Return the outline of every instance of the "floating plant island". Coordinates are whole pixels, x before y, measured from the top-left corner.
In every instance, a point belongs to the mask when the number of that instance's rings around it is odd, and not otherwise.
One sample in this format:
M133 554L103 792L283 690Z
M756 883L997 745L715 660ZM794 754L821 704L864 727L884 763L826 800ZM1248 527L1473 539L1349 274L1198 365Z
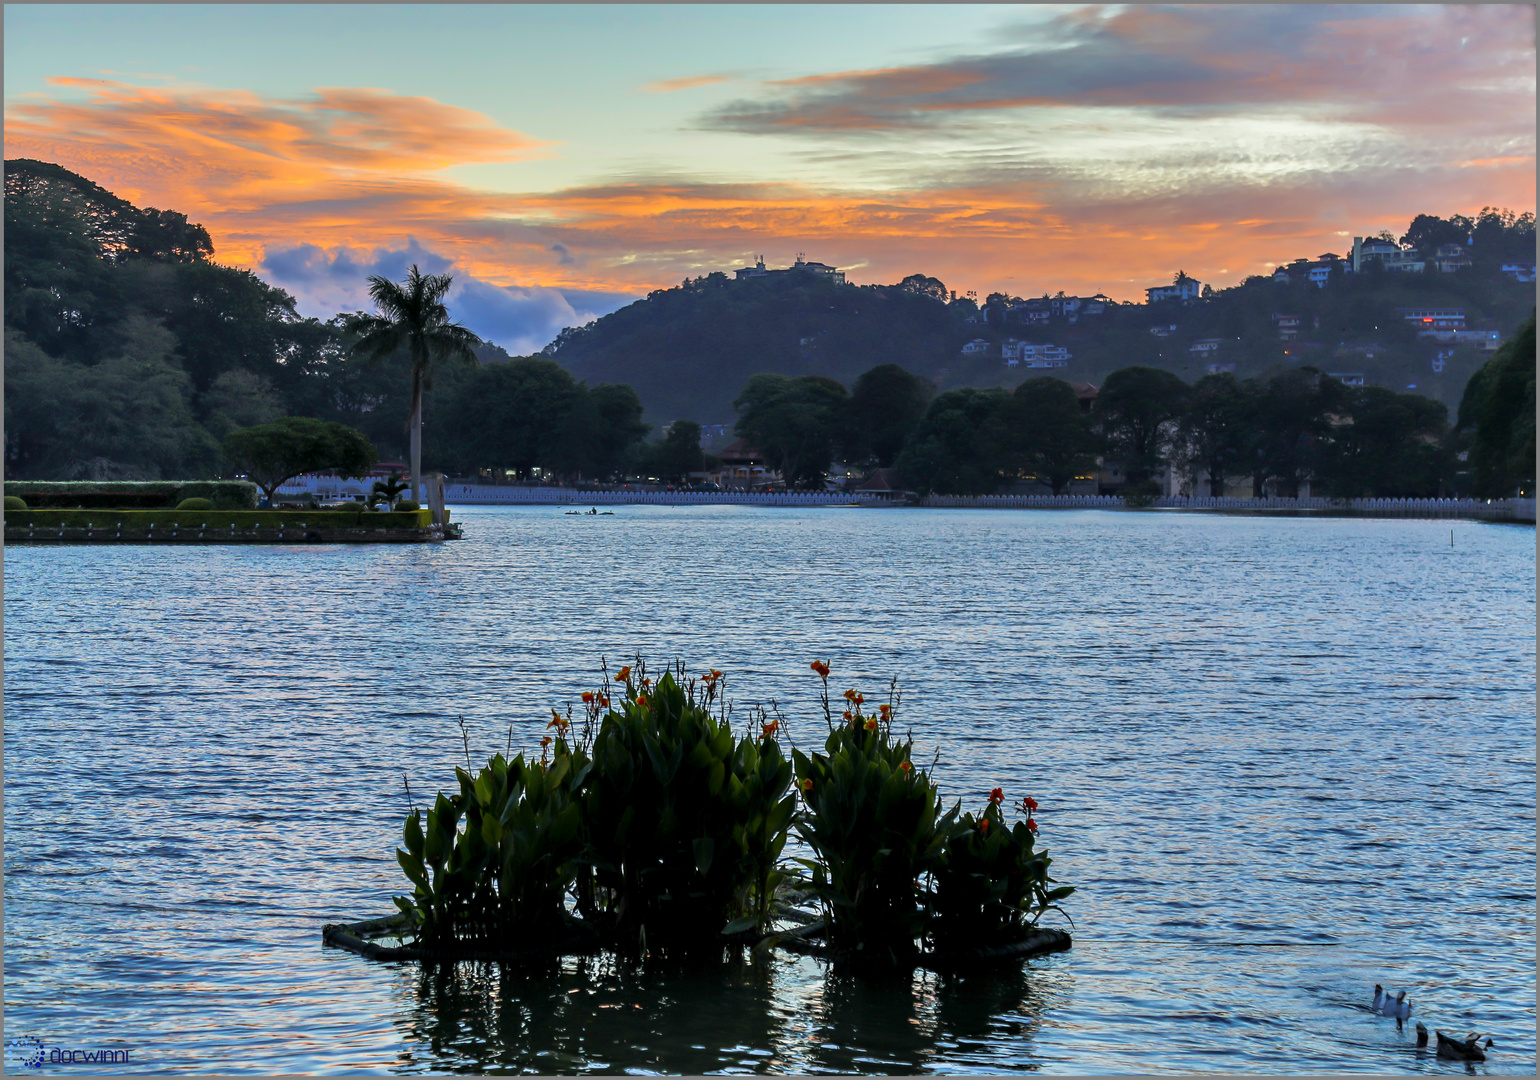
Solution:
M377 961L528 963L597 952L677 958L720 956L724 948L787 949L847 966L947 970L1006 964L1072 946L1069 933L1037 924L1074 890L1049 877L1050 858L1039 844L1035 799L1016 800L1008 823L1005 792L996 788L976 813L944 807L930 772L914 763L912 739L892 733L900 702L895 682L875 709L853 688L831 705L826 662L811 665L820 678L822 751L805 753L791 744L784 716L754 713L745 732L734 735L718 670L691 679L680 664L654 681L639 660L582 695L581 710L553 711L537 757L497 755L475 774L456 768L459 790L407 815L396 859L411 888L391 916L323 926L324 941ZM793 829L811 857L782 858Z

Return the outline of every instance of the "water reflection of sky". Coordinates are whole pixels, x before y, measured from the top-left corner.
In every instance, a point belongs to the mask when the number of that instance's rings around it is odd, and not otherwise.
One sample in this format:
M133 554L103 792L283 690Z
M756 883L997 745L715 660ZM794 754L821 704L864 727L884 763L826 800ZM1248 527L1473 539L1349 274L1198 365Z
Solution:
M435 547L9 549L5 566L6 1029L63 1044L128 1046L142 1071L1015 1071L1451 1072L1363 1007L1374 981L1405 987L1429 1026L1493 1029L1500 1048L1481 1071L1532 1073L1534 1066L1534 531L1499 527L1444 522L1252 520L1178 515L629 508L599 521L564 518L556 508L464 509L469 541ZM537 742L550 706L576 699L603 653L614 661L637 650L723 668L739 706L776 699L799 746L820 740L809 659L831 659L837 689L905 680L904 718L950 796L976 803L994 786L1037 797L1055 872L1075 885L1076 948L1003 979L851 981L794 956L684 973L572 960L542 974L463 969L451 978L371 963L319 945L321 922L389 911L406 773L421 801L463 760L455 718L464 717L476 753Z

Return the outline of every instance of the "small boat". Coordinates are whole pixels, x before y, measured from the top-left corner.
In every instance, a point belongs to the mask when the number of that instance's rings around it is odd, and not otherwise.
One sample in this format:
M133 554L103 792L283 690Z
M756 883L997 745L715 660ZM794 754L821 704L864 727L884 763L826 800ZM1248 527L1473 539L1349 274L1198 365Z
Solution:
M1446 1035L1441 1031L1436 1031L1437 1043L1437 1056L1457 1060L1484 1061L1486 1057L1484 1050L1493 1046L1493 1041L1489 1036L1483 1046L1480 1041L1483 1036L1479 1033L1472 1033L1463 1040L1457 1040Z

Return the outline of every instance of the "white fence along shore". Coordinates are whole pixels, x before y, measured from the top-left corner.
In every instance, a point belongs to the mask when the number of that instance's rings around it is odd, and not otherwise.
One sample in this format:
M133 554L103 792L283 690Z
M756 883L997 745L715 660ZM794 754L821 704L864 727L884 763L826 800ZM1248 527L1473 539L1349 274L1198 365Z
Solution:
M445 500L449 506L504 505L613 506L627 504L680 506L688 505L831 506L897 507L906 505L902 499L821 492L748 493L744 492L652 491L635 488L586 489L445 482ZM1170 496L1157 499L1150 505L1159 509L1235 512L1296 512L1412 518L1455 518L1534 523L1536 516L1536 499L1372 499L1191 497ZM1121 495L1007 495L963 496L931 495L919 501L919 506L941 508L1040 509L1128 509ZM293 495L310 493L322 498L346 498L362 487L355 481L340 481L333 477L305 476L281 487L280 494Z

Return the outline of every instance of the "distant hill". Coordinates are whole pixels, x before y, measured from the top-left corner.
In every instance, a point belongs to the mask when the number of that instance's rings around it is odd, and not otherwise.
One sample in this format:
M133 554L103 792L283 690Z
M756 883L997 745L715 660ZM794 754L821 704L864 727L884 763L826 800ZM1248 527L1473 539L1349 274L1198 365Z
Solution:
M801 271L737 282L717 273L659 292L583 327L565 330L544 352L590 383L627 383L636 389L646 408L648 421L657 425L683 418L709 424L733 421L732 402L751 376L762 372L827 375L848 384L871 367L890 362L927 377L939 378L968 337L967 329L947 304L924 291L925 285L869 286L838 285L811 272Z
M981 309L970 300L954 300L942 282L917 274L894 286L841 286L807 271L739 281L717 273L659 292L581 328L567 330L544 351L588 382L624 382L638 390L653 424L688 418L707 424L733 421L732 401L754 373L822 374L850 384L859 373L881 363L896 363L940 387L1014 385L1037 373L1099 384L1109 372L1135 363L1161 367L1192 383L1214 365L1229 365L1242 378L1278 365L1310 364L1330 371L1364 375L1366 383L1429 395L1455 408L1466 382L1490 354L1470 344L1444 345L1426 339L1395 309L1432 306L1462 308L1468 327L1510 335L1534 307L1535 288L1480 266L1451 274L1370 272L1336 277L1326 286L1258 277L1200 299L1142 304L1103 303L1098 314L1052 313L1050 298L1031 303L996 294ZM1063 368L1007 367L1000 347L1009 342L1059 345L1070 354ZM1033 306L1049 311L1044 321L1028 321ZM982 353L964 356L964 345L981 341Z

